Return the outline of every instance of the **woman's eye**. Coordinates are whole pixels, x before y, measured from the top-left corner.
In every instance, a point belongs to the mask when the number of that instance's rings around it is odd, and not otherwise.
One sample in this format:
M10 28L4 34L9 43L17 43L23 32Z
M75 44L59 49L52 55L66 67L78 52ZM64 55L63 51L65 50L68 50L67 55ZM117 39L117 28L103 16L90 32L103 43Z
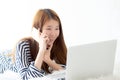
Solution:
M56 28L56 30L59 30L59 28Z
M47 28L46 30L51 30L51 28Z

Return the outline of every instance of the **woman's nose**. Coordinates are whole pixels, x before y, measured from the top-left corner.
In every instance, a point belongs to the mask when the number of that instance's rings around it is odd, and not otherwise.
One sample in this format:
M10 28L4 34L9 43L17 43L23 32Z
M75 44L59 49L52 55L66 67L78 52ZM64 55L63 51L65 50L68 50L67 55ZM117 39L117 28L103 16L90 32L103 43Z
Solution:
M55 32L53 31L52 30L49 34L49 35L54 37L55 36Z

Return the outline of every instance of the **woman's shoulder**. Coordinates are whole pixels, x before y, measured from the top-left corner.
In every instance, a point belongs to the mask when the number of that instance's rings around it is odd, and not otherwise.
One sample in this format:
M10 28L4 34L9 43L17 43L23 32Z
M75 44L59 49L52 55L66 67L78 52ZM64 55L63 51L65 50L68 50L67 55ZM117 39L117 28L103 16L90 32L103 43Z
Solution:
M31 37L26 37L21 39L20 39L17 44L22 45L30 45L32 41L33 43L34 39Z

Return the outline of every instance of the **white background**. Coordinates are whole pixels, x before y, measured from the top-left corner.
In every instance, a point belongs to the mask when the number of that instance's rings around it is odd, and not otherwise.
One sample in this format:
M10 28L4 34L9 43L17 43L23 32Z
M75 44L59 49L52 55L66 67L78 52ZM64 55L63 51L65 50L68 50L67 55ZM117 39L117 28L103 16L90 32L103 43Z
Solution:
M29 36L31 31L32 23L33 18L37 10L43 8L50 8L56 11L58 14L61 20L63 28L64 35L67 46L67 47L75 45L77 45L94 42L98 41L102 41L112 39L119 39L120 37L120 0L1 0L0 3L0 50L3 49L11 49L20 38L27 36Z

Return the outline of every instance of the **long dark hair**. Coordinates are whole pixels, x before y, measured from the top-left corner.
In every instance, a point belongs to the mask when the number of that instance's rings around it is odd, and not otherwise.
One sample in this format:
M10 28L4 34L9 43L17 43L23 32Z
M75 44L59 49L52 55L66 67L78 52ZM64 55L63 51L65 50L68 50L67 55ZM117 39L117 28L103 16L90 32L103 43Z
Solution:
M53 19L59 22L59 27L60 33L58 37L55 41L52 48L51 53L50 59L51 58L53 61L54 59L56 63L66 65L66 60L67 50L66 45L64 39L62 28L61 22L60 19L56 13L56 12L50 9L40 9L36 14L33 21L33 25L32 27L37 29L41 29L40 30L41 33L42 31L43 26L48 20ZM37 41L36 41L32 38L25 38L29 40L31 48L30 51L31 49L31 53L33 60L35 60L39 50L39 46L38 48L39 45ZM48 73L50 73L49 68L48 70L49 66L44 62L43 61L42 68L42 69L46 71Z

